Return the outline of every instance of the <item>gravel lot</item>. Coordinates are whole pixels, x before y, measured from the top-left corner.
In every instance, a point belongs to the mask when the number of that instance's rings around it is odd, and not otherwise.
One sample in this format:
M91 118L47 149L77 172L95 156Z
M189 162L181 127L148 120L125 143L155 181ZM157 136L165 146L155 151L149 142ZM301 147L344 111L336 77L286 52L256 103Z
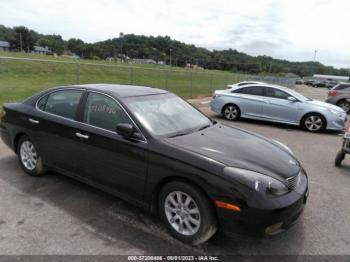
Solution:
M219 233L205 245L196 248L187 246L171 238L157 219L122 201L100 191L60 175L52 173L42 178L33 178L23 173L20 169L15 155L0 144L0 254L130 254L134 255L185 254L208 254L212 255L231 254L240 255L251 254L350 254L350 157L346 158L342 168L335 168L333 164L335 156L341 145L341 137L338 133L330 132L319 134L310 134L296 127L245 120L237 122L229 122L210 112L206 99L190 100L205 113L227 124L240 127L280 141L288 145L302 162L309 175L310 191L308 203L299 223L285 233L270 239L257 239L234 236L229 237ZM325 100L327 89L299 86L297 90L312 98Z

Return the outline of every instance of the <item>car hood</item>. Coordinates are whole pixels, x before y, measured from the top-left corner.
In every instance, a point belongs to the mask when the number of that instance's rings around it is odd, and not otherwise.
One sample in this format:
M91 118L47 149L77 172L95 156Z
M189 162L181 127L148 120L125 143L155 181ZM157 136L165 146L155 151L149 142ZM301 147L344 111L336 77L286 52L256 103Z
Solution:
M228 127L219 123L202 131L197 132L182 136L165 139L167 142L174 145L201 155L222 163L227 166L251 170L257 172L274 177L278 179L284 179L299 173L301 167L298 161L288 152L280 146L268 139L263 137L240 129Z
M325 108L329 108L337 111L340 113L345 113L345 111L339 107L322 101L316 100L312 100L310 101L306 101L307 103L312 105L321 107Z

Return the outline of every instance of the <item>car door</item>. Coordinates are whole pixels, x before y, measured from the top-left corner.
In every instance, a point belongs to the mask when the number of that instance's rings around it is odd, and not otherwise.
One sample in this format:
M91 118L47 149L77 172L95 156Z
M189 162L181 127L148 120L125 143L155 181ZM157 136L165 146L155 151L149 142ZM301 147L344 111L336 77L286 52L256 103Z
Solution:
M264 90L265 87L261 86L247 86L249 87L244 87L233 91L231 92L237 94L239 98L238 106L240 107L242 115L247 116L261 117L263 109L263 104L265 103Z
M75 136L75 132L79 125L79 122L75 121L80 103L82 99L84 90L68 89L63 89L54 91L40 98L35 108L28 112L28 123L30 123L31 136L34 140L38 147L44 163L52 167L71 172L78 173L79 147Z
M85 176L91 181L100 185L115 193L120 193L126 196L130 196L135 200L142 201L147 175L148 162L147 164L148 150L147 142L139 132L137 138L129 139L122 137L116 133L116 126L120 123L129 123L135 126L135 124L120 104L113 98L105 94L94 92L89 92L84 107L81 119L82 125L78 133L81 150L81 156L84 162L83 167Z
M288 100L288 97L293 96L288 93L282 90L276 88L270 87L266 87L265 91L266 93L266 99L263 108L263 116L268 119L277 121L292 122L296 121L299 105L300 102L296 99L296 101L292 101Z

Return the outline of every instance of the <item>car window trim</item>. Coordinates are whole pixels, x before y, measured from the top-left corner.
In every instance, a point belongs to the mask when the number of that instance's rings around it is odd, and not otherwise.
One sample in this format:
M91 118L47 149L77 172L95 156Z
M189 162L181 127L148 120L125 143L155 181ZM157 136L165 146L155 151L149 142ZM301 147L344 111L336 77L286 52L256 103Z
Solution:
M38 111L51 115L68 120L74 121L76 122L80 122L78 121L77 120L77 114L79 110L80 105L82 101L82 99L86 90L87 89L77 88L59 88L61 89L56 89L44 94L38 98L35 104L35 107ZM82 91L82 94L79 100L78 106L74 118L70 118L62 116L49 112L42 110L38 107L38 104L40 100L46 97L48 98L51 94L62 91L64 91L67 90L72 91L70 90L77 91ZM46 104L48 99L47 98L45 105L45 110L46 108Z
M89 90L81 88L68 87L66 88L62 88L53 90L50 92L44 94L38 98L35 104L35 108L36 110L46 114L54 116L62 119L71 121L93 127L120 136L116 131L113 131L102 128L79 121L79 119L77 119L79 109L84 110L86 103L86 99L84 99L83 104L79 105L74 119L69 118L58 115L48 112L41 110L38 106L39 101L46 96L48 96L53 93L60 91L71 90L82 91L83 93L79 103L81 103L85 93L86 95L87 93L86 98L89 92L94 92L109 96L110 97L120 105L135 126L138 131L141 135L143 139L132 138L132 139L140 142L147 143L147 140L143 133L142 133L140 129L130 116L129 114L121 104L120 102L111 96L102 92L91 90Z
M126 114L142 137L144 139L132 138L131 139L147 143L147 140L143 133L142 133L140 129L133 119L132 119L130 115L126 110L122 104L116 99L114 97L102 92L93 90L86 90L86 94L87 93L83 104L82 105L81 112L83 115L84 109L85 111L87 99L90 93L95 93L106 96L110 98L117 103ZM121 136L115 131L113 131L103 128L93 125L83 122L83 121L82 117L79 122L89 126L113 133L119 135L117 136Z

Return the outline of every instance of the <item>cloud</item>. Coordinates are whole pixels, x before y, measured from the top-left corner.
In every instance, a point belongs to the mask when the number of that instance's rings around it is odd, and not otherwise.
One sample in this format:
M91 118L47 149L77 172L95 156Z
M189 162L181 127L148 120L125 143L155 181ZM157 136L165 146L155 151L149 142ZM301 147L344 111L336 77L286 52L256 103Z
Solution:
M318 61L340 67L350 67L350 53L347 48L350 44L350 23L348 23L348 0L310 0L306 1L300 0L198 0L187 1L183 0L101 0L97 1L89 0L14 0L0 2L0 11L1 23L7 26L25 25L39 32L60 34L65 38L78 37L89 43L119 36L119 32L149 35L168 35L175 39L185 42L212 49L223 49L232 48L254 55L268 55L284 59L305 61L312 60L314 50L318 49Z

